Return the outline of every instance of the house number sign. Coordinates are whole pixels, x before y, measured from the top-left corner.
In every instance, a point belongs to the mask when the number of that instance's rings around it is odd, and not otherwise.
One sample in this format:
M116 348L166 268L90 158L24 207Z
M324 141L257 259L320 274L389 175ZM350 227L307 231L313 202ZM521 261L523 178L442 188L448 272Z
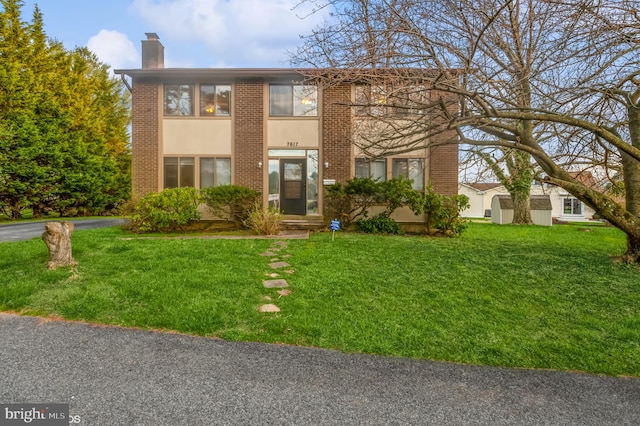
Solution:
M287 147L291 147L290 148L294 147L298 147L299 143L300 142L288 141L287 142Z

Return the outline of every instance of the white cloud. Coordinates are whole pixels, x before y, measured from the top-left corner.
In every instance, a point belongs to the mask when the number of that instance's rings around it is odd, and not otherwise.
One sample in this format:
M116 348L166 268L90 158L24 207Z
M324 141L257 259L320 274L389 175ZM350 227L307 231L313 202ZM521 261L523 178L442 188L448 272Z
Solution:
M131 6L131 11L140 16L145 24L148 31L157 32L165 44L199 44L205 46L211 59L206 62L218 62L232 65L252 63L254 67L287 59L286 51L290 50L300 42L299 34L307 34L325 17L320 14L313 14L302 20L297 15L306 15L305 11L293 10L299 0L134 0ZM178 53L167 50L167 59Z
M112 69L127 68L139 68L141 60L140 55L132 42L128 39L127 35L117 31L102 30L88 40L87 46L92 52L96 54L101 61L111 66Z

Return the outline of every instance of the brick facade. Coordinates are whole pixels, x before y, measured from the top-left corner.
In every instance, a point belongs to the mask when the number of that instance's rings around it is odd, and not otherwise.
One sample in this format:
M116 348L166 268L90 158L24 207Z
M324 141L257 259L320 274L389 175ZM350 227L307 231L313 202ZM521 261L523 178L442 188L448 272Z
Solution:
M262 192L266 189L266 175L264 167L268 167L265 129L267 117L265 97L268 92L267 74L265 77L243 76L233 78L232 149L232 182ZM134 80L132 91L132 186L134 199L162 189L161 174L162 169L161 134L162 129L161 92L162 78ZM320 103L320 166L323 179L332 179L343 183L353 177L354 163L352 140L353 116L350 106L352 86L347 85L322 88ZM442 142L455 140L456 133L452 131L437 136L427 158L426 179L438 193L452 195L458 192L458 144Z
M142 83L136 83L132 89L132 136L131 140L132 154L132 195L135 200L150 192L155 192L159 190L159 160L160 156L159 147L160 117L158 84Z
M454 195L458 193L458 143L451 143L437 144L438 140L435 145L430 148L430 154L428 159L429 169L428 181L436 192L445 195ZM448 141L455 140L456 136L455 132L446 132L439 136L439 141Z
M245 186L261 192L263 191L262 178L262 169L258 167L258 163L263 161L264 127L264 82L260 79L238 81L235 86L234 105L234 115L235 119L234 126L234 170L235 184Z
M323 171L325 179L333 179L342 183L351 178L352 148L350 143L352 118L348 105L351 100L351 90L349 86L326 87L322 93L322 125L323 163L329 163L329 167Z

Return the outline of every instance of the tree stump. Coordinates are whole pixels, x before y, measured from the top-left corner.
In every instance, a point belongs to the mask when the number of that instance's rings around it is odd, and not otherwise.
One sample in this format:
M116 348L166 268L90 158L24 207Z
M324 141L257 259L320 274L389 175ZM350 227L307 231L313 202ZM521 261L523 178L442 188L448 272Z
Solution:
M47 222L45 225L45 231L41 236L49 251L48 269L56 269L57 267L74 266L79 264L73 259L72 255L71 234L74 228L74 224L65 220L60 222Z

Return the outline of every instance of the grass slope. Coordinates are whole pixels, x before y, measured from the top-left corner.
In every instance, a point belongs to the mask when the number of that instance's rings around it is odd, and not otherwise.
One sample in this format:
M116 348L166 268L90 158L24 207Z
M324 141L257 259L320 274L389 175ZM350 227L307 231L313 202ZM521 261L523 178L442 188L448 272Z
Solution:
M274 289L263 288L270 258L259 255L273 245L270 240L166 239L129 238L116 228L74 232L74 256L81 265L75 270L46 271L46 247L40 240L0 244L0 310L138 327L164 329L228 339L286 343L361 352L487 365L584 371L604 374L640 376L640 272L637 268L613 264L610 257L624 252L624 236L613 228L566 226L543 227L473 224L463 237L454 239L432 239L421 237L396 237L338 233L332 243L330 234L313 234L309 240L291 240L281 254L291 254L286 260L296 273L285 275L293 294L280 298ZM256 311L269 295L282 310L276 314L261 314Z

